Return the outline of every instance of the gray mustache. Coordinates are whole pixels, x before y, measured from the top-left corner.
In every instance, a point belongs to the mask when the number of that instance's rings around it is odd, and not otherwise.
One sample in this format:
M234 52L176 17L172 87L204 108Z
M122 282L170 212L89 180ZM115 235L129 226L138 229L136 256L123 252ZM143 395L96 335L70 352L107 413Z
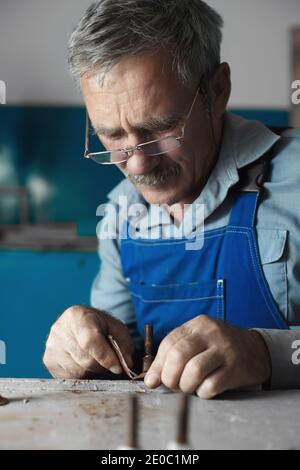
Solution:
M161 168L154 168L150 173L143 175L135 175L128 173L130 172L125 172L125 176L134 184L137 184L149 186L153 186L166 184L169 180L179 175L181 170L179 166L171 166L173 167Z

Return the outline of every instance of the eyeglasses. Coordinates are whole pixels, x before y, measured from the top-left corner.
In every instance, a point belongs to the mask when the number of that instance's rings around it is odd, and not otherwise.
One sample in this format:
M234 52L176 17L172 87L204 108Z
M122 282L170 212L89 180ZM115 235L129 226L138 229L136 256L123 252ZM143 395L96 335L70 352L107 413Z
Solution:
M130 148L111 150L100 152L89 152L89 117L87 112L86 115L86 121L85 144L84 158L90 159L99 164L108 165L113 165L125 162L131 157L136 150L141 151L147 156L159 156L175 150L181 146L184 138L185 129L188 121L192 113L193 108L199 93L200 87L198 87L189 110L184 120L183 126L181 129L181 136L169 136L156 140L146 142Z

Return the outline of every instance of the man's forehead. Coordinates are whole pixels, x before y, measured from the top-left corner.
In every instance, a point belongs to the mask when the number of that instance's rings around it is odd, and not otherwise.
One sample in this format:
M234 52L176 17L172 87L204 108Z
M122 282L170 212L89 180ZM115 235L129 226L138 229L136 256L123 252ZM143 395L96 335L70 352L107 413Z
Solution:
M117 64L102 77L101 70L99 75L84 76L82 80L82 86L84 94L89 98L92 94L95 100L96 96L107 105L112 101L117 101L121 105L125 105L128 100L142 100L143 102L160 100L176 94L179 98L184 89L172 67L171 61L166 54L160 53L127 58Z
M124 77L120 78L119 82L113 84L105 83L102 87L97 76L81 80L84 97L88 104L100 102L98 103L109 108L115 105L122 106L131 105L135 107L149 106L153 105L155 108L159 103L163 103L173 102L176 97L180 103L182 94L183 94L175 84L167 83L158 79L154 80L143 80L127 81Z
M128 126L136 130L147 131L172 128L182 117L186 108L187 99L178 99L176 93L170 93L170 89L162 93L156 92L150 85L149 89L136 87L131 90L117 93L110 90L101 89L101 91L89 94L86 98L86 102L94 129L99 134L108 136L120 134L121 123L125 119Z
M153 82L167 83L171 84L179 81L172 67L172 61L166 53L160 52L149 54L142 54L126 58L122 60L113 67L104 75L103 86L118 88L122 88L124 82L125 87L129 85L131 88L133 83L140 88L142 88L144 83L146 89Z

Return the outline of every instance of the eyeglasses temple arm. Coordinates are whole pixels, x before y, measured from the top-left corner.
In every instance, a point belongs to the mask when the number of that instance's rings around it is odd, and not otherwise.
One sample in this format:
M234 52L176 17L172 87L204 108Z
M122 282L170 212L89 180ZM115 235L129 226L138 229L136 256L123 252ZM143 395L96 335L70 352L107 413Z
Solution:
M196 101L200 90L200 85L197 89L197 90L192 103L189 111L184 120L184 123L182 127L182 134L180 138L184 138L185 128L189 119L191 115Z
M87 158L89 153L89 119L88 112L86 112L86 121L85 138L85 144L84 157Z
M199 86L195 95L191 106L188 114L186 118L186 121L188 121L191 115L196 101L199 93L200 88Z

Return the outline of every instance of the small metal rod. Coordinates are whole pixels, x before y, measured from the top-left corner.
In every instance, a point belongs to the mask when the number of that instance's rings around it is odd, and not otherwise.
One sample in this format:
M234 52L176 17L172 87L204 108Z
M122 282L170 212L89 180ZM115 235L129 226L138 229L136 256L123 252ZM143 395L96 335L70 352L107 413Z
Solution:
M189 395L185 394L181 394L179 407L178 424L177 430L176 443L182 445L187 445L188 443L188 429L189 407Z
M128 427L128 435L127 446L130 448L134 449L138 449L138 417L139 411L138 400L136 395L132 395L129 400L129 404Z
M145 355L143 358L143 373L145 373L149 370L151 365L154 360L153 351L153 326L149 324L145 325L145 338L144 343Z

